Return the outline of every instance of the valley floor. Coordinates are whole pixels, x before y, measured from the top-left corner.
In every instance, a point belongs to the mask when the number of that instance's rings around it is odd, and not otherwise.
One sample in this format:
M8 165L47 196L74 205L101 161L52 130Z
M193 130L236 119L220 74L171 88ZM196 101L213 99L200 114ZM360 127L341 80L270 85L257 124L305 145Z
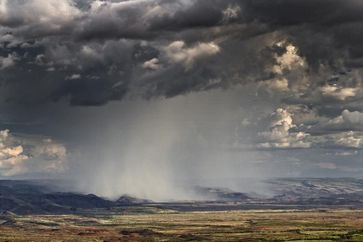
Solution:
M104 214L97 213L84 215L35 215L19 216L10 214L0 216L0 241L242 241L269 241L273 240L280 241L296 241L300 240L319 241L363 241L363 210L350 210L346 209L336 210L261 210L239 211L197 212L177 212L166 210L151 210L147 209L144 211L140 210L121 214L116 213Z

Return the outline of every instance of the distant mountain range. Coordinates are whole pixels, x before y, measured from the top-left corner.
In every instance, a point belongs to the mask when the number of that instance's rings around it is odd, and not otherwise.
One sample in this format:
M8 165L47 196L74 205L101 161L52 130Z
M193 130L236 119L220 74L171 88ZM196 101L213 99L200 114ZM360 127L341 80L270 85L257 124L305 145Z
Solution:
M361 207L363 204L363 180L347 178L312 178L306 179L300 178L302 179L275 179L267 180L266 182L275 195L266 201L283 204L315 205L336 205L357 206Z
M73 212L80 208L84 209L103 208L114 206L113 202L104 199L92 194L86 195L73 193L53 192L49 188L39 181L23 181L1 180L0 183L0 211L10 211L18 214L37 213L66 213Z
M266 185L273 195L267 196L237 192L228 189L203 187L197 187L196 192L205 197L213 197L214 200L164 203L159 203L126 195L122 196L114 202L92 194L82 194L67 192L61 192L53 190L47 182L35 181L0 180L0 214L8 213L23 214L48 214L77 213L89 210L100 210L104 211L131 206L147 206L180 210L213 210L221 208L226 209L273 208L295 207L302 208L319 208L328 206L362 208L363 206L363 180L346 178L338 179L327 178L317 179L310 178L302 179L284 179L270 179L265 181Z

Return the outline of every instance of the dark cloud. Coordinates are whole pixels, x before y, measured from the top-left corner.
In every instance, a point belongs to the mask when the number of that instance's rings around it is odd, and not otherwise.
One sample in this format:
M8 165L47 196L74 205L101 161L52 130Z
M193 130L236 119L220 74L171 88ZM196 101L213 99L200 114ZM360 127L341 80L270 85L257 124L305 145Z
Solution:
M79 105L103 104L110 100L121 99L130 92L139 93L138 89L144 89L144 96L156 95L170 97L190 92L267 79L274 75L267 70L275 64L273 56L282 54L283 48L275 48L278 41L289 41L298 48L298 54L307 61L307 73L311 79L320 79L319 73L322 64L332 73L360 67L361 47L361 13L362 5L358 0L344 1L262 1L165 1L161 0L145 1L73 1L69 0L64 2L33 0L31 1L1 1L2 16L0 20L3 48L1 49L0 68L4 69L17 64L17 68L6 70L2 81L14 86L9 88L17 92L21 86L8 79L22 79L26 75L28 86L38 93L40 77L53 78L52 84L47 84L48 94L40 92L38 96L41 101L56 100L62 97L70 97L71 103ZM176 41L184 41L186 55L194 55L186 52L201 43L213 43L221 49L217 54L205 56L185 70L182 61L176 62L169 61L164 53L167 46ZM146 62L156 58L161 69L153 73L140 67ZM79 72L83 80L73 82L65 78ZM24 74L26 69L31 69L33 74ZM11 93L11 99L17 100L16 94ZM39 65L43 62L39 68L34 68L34 63ZM184 58L199 58L195 55ZM25 70L19 73L19 68ZM17 99L23 99L23 94Z
M363 104L363 50L362 46L363 4L360 0L214 0L208 1L186 0L171 1L165 0L63 0L0 0L0 105L3 109L0 125L2 131L9 127L23 132L49 134L79 142L81 136L90 139L106 136L99 127L107 126L104 122L113 123L102 110L107 109L111 101L122 100L123 110L120 116L127 117L134 104L127 101L141 98L146 103L165 105L172 110L175 100L183 99L176 107L181 109L185 105L198 113L213 113L216 104L223 117L234 119L222 130L228 130L228 135L213 135L223 147L236 151L257 150L261 152L275 151L276 159L289 155L287 160L298 163L311 151L308 162L313 163L313 158L322 159L318 166L322 169L339 169L338 158L353 157L357 160L363 147L362 122ZM84 113L88 110L92 117L100 115L99 120L85 131L68 130ZM212 139L207 135L216 127L212 122L199 130L203 145ZM201 105L199 109L193 109L194 105L187 105L187 95L197 96L195 102L207 100L208 105ZM195 131L209 119L197 116L204 121L185 127ZM222 95L223 91L227 93L221 103L213 102L215 94ZM69 120L63 117L68 104L73 107ZM327 155L335 158L332 164L323 160ZM153 106L157 113L171 113ZM121 125L125 131L139 118L134 118L126 128ZM147 124L145 130L138 135L151 132ZM150 114L145 116L146 122L154 116ZM209 117L213 120L219 119L216 114ZM177 128L171 127L167 131L171 133ZM16 143L8 143L12 150ZM295 156L288 152L292 149L296 152ZM232 104L235 109L224 108ZM88 130L98 130L94 135ZM211 93L212 97L200 97ZM54 126L60 118L59 127ZM131 144L133 150L140 148ZM144 141L139 141L143 146L147 146ZM169 100L171 106L163 104ZM166 116L165 125L170 124ZM119 112L115 106L113 112ZM153 126L158 123L156 117Z

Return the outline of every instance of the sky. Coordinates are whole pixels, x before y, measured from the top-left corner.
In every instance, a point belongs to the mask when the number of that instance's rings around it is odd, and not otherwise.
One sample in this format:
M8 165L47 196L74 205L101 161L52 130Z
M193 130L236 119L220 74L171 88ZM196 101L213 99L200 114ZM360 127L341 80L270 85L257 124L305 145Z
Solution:
M361 177L363 154L363 45L363 2L359 0L180 0L174 1L160 0L0 0L0 179L62 179L72 181L73 190L114 198L124 194L159 200L197 198L186 185L201 185L227 186L237 189L248 189L236 181L244 178L262 179L273 177Z

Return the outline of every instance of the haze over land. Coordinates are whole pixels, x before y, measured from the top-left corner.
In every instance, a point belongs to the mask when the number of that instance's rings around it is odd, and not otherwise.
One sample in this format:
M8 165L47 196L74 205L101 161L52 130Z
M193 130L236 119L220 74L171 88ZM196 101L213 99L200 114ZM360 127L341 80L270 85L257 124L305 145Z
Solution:
M244 192L268 192L266 188L256 181L272 177L362 177L363 122L363 51L362 46L363 2L359 0L242 0L213 0L209 1L185 0L170 1L160 0L63 0L0 0L0 179L57 179L69 181L73 192L92 193L114 199L126 194L158 201L201 199L200 194L189 188L198 186L225 187Z

